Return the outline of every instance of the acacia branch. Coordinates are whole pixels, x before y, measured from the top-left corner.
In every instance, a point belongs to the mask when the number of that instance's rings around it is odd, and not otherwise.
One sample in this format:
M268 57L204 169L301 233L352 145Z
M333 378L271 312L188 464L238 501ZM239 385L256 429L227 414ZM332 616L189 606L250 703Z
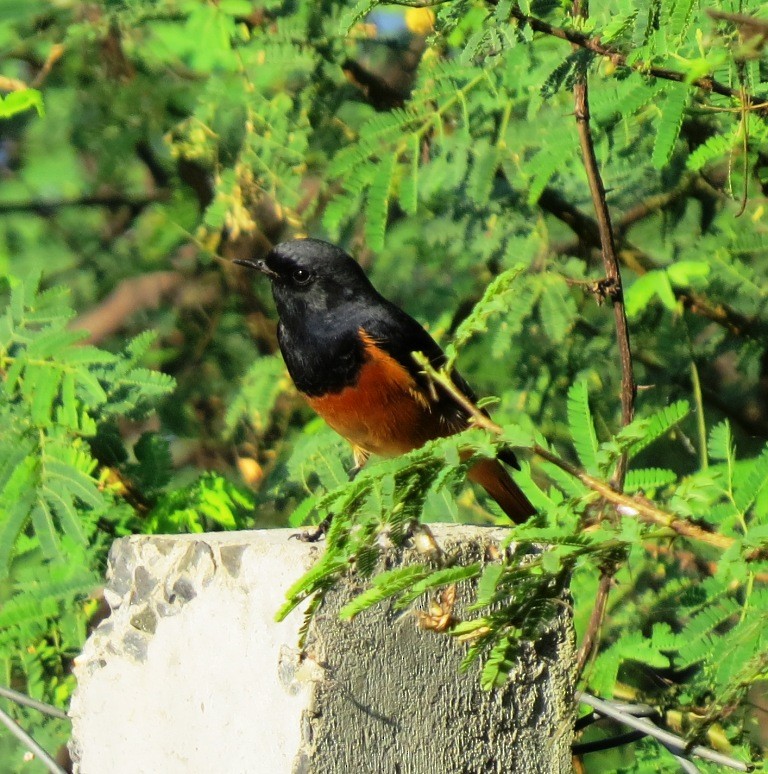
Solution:
M607 482L590 475L538 444L534 444L529 450L580 481L588 488L617 507L619 514L626 518L636 518L645 523L669 529L677 535L709 545L724 551L732 547L735 542L734 538L709 531L678 516L662 509L643 497L627 495L617 491ZM433 368L421 353L414 353L414 359L432 381L446 391L470 416L474 425L487 430L496 436L503 436L504 429L485 414L455 386L449 375ZM756 549L745 556L748 561L762 559L764 552Z
M586 486L617 507L622 516L637 518L645 523L670 529L678 535L710 545L724 551L730 548L735 543L733 538L706 530L699 526L657 507L650 501L640 497L628 496L613 489L609 483L593 477L539 445L533 445L532 450L536 454L582 482Z
M623 295L623 287L616 250L614 235L603 182L597 161L590 124L587 71L585 67L577 72L573 86L574 110L581 149L596 217L602 258L607 282L605 284L612 302L621 370L621 425L626 426L633 420L636 389L633 373L631 349ZM589 660L598 640L607 609L607 603L613 577L619 566L615 561L602 565L600 573L600 579L595 604L578 652L578 666L579 674ZM622 491L628 464L628 454L624 450L619 456L611 481L612 487ZM586 20L588 13L586 5L579 0L574 0L572 11L574 18Z
M590 126L587 76L584 71L577 75L573 88L576 120L583 158L596 215L604 267L608 282L607 286L613 307L621 368L621 386L622 426L628 425L633 420L636 389L633 373L631 349L623 296L623 290L610 215L607 204L604 186L597 162ZM621 453L612 480L617 489L622 490L628 459L626 453ZM575 2L574 13L581 16L580 2Z
M762 117L768 116L768 108L756 97L722 83L709 76L691 79L685 73L666 68L650 65L645 62L627 63L627 56L614 47L601 43L599 36L591 37L574 29L557 27L543 20L524 13L516 5L510 11L511 17L528 26L533 30L568 42L576 47L588 50L611 61L615 66L624 67L639 73L670 81L690 84L704 91L715 93L735 100Z
M608 597L613 581L615 570L612 566L601 570L597 591L595 595L595 602L586 627L584 636L578 650L576 662L576 675L582 674L594 651L594 644L598 640L605 616Z

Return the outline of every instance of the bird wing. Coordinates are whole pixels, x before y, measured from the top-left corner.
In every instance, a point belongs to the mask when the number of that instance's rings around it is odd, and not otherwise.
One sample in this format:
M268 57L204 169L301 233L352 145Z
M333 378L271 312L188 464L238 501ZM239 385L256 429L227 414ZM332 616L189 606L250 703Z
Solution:
M470 414L441 386L433 383L414 359L413 352L421 352L436 370L442 369L447 363L447 357L439 345L417 321L398 307L385 301L377 313L360 326L372 340L408 371L421 394L422 399L428 400L444 424L447 434L458 432L467 428L470 423ZM472 403L476 403L477 397L470 386L457 370L452 369L451 379L459 391ZM498 456L501 460L516 468L520 467L513 452L508 449L501 449Z

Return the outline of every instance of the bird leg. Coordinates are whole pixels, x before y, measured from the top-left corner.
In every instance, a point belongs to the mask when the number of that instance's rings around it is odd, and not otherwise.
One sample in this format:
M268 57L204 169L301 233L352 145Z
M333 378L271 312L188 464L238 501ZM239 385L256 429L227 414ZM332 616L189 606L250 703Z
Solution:
M349 481L352 482L364 467L371 454L358 446L353 446L353 456L355 464L353 468L349 472Z
M297 533L291 536L302 542L309 543L315 543L325 536L330 526L333 516L331 513L314 529L306 532Z

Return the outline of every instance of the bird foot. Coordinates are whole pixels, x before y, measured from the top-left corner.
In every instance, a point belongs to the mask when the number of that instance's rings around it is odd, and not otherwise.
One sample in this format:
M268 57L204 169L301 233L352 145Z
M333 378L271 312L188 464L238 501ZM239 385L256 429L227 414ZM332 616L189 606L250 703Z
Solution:
M322 539L327 532L332 520L332 516L328 516L318 525L313 529L305 532L301 532L293 534L290 537L306 543L315 543Z

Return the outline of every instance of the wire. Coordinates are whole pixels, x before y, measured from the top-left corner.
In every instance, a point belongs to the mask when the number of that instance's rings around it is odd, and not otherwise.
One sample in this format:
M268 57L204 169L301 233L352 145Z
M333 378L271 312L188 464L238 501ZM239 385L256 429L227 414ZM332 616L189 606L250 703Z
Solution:
M744 772L752 771L754 767L728 756L698 745L690 746L682 737L663 730L644 718L635 716L629 712L627 707L611 703L582 692L576 694L576 700L591 707L599 713L640 731L656 739L676 757L681 759L685 756L693 755L720 765ZM684 767L686 771L692 773L697 771L691 762L686 760Z
M0 720L17 739L29 749L48 770L52 774L67 774L46 751L4 711L0 709Z
M18 704L26 706L48 715L65 720L69 719L66 713L62 710L49 704L34 699L24 694L0 685L0 695Z

